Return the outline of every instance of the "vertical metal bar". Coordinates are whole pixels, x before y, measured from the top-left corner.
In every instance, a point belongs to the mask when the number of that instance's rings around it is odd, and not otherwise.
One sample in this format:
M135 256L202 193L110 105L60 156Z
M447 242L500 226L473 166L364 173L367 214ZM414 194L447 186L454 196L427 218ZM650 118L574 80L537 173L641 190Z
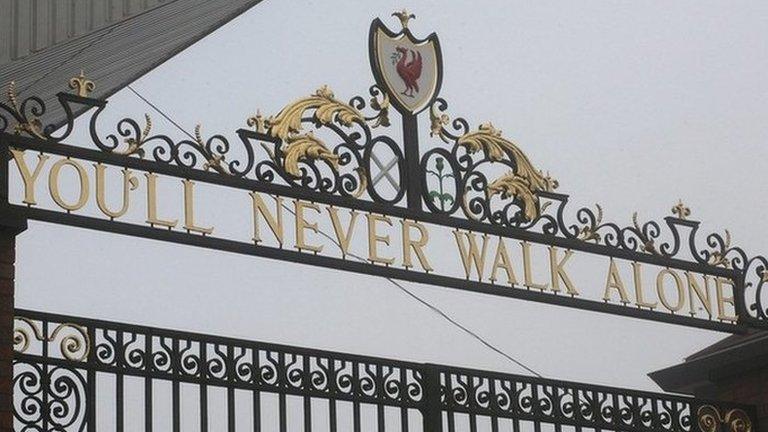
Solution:
M302 387L306 393L303 402L304 432L311 432L312 428L312 414L311 399L308 395L311 389L311 383L310 379L311 375L309 358L309 355L305 354L302 357L303 376Z
M337 432L337 424L336 401L332 396L329 400L329 432ZM333 358L329 357L327 365L328 366L329 374L334 377L337 371L336 366L336 362ZM329 389L331 396L335 394L338 390L337 388L338 384L335 378L331 379L330 378Z
M385 406L380 403L378 404L377 405L377 418L378 432L385 432L385 412L384 407Z
M405 166L405 184L407 188L407 205L409 210L420 212L422 209L422 187L420 173L420 158L417 116L410 114L403 114L402 117L404 148Z
M477 417L475 413L470 412L469 416L469 420L470 432L477 432Z
M287 425L286 402L286 394L282 392L279 395L279 428L280 432L287 432Z
M337 420L336 399L329 399L329 428L330 432L337 432Z
M179 340L175 336L172 340L171 358L169 366L171 368L172 380L172 426L173 432L181 432L180 423L180 384L179 380L180 376L179 351Z
M540 413L539 400L538 389L538 385L534 383L531 384L532 392L532 413L534 417L539 417ZM534 420L534 432L541 432L541 424L538 420Z
M447 423L448 431L451 432L455 432L455 412L451 410L446 411L447 419Z
M351 363L353 368L352 373L353 378L352 381L353 410L353 432L361 432L361 425L360 404L358 400L359 395L358 393L360 388L359 384L360 380L359 373L359 363L352 361Z
M87 432L96 432L96 373L94 368L96 365L96 351L93 347L88 353L87 362L87 381L86 400ZM96 329L92 326L88 326L87 333L92 347L96 345Z
M123 401L124 393L124 376L118 373L116 377L116 428L117 432L124 432L124 399Z
M124 354L123 352L124 342L124 332L120 330L116 330L117 334L116 341L117 339L117 346L115 352L115 363L118 368L118 372L116 372L116 428L117 432L124 432L124 375L120 371L122 370Z
M42 355L45 362L42 366L42 371L43 371L41 379L42 393L42 407L43 411L42 416L42 425L44 431L49 431L49 425L50 407L49 403L50 381L49 368L48 364L49 356L49 321L41 321L43 339L42 350Z
M260 392L257 390L253 392L253 426L254 432L261 432L261 409Z
M385 432L385 412L383 402L385 395L384 385L383 370L384 366L380 364L376 366L376 387L378 391L380 401L377 404L377 412L378 432Z
M230 386L227 389L227 407L228 429L229 432L235 432L235 418L235 392L234 387Z
M441 394L441 374L438 366L430 364L423 364L422 371L425 406L422 411L423 419L423 430L426 432L442 432L442 417ZM449 387L448 383L449 377L446 375L446 387ZM451 414L449 411L448 416L450 425L451 419Z
M401 432L408 432L409 428L409 426L408 409L404 407L401 407L400 411L401 427Z
M234 386L235 376L234 347L227 345L225 364L227 373L226 377L228 382L227 391L227 408L228 432L235 432L235 397Z
M477 417L474 411L477 407L475 405L476 397L476 393L468 393L467 407L469 410L469 422L470 432L477 432ZM479 384L477 388L474 385L475 381L475 377L468 375L467 378L468 387L470 391L475 392L479 389ZM481 382L483 378L478 377L477 380Z
M152 432L153 428L153 383L151 375L153 367L152 351L153 353L152 333L148 331L145 340L145 371L146 373L144 386L145 394L145 405L144 409L145 419L145 432Z
M279 432L287 432L286 395L286 394L283 390L279 394ZM281 380L287 380L286 362L285 355L282 351L278 355L278 371L277 382L284 382Z
M499 409L498 403L498 399L496 396L496 378L489 378L489 385L490 395L489 406L493 412L494 411ZM499 432L499 418L493 415L492 415L490 419L491 423L491 432Z
M207 343L201 340L199 343L200 349L200 375L201 381L199 389L199 402L200 424L200 432L208 432L208 393L207 380L208 378L207 373L208 369L207 350Z
M260 379L260 365L259 350L253 347L251 355L252 357L253 372L252 381L255 389L252 396L253 402L253 428L254 432L261 432L261 408L260 391L258 389L261 384Z

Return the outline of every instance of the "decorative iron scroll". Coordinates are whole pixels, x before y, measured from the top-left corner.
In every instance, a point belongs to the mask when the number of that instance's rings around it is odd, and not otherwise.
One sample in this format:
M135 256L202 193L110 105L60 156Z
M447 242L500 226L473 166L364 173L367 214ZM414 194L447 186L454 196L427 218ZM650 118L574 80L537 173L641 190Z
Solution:
M538 378L408 362L286 346L28 311L17 311L17 331L33 328L53 334L64 322L81 330L90 338L93 348L83 360L59 355L52 340L39 347L17 345L14 376L16 421L24 426L21 430L38 430L46 423L54 430L85 430L99 397L122 400L124 388L113 390L93 383L96 371L111 377L135 377L158 382L184 383L200 387L199 392L207 394L205 387L289 395L417 410L423 413L423 421L430 422L428 412L435 401L450 427L459 413L488 417L497 422L503 419L614 430L645 432L675 431L708 432L718 430L721 424L728 425L733 432L750 432L754 419L753 407L726 404L683 397ZM437 377L438 388L431 388L424 378L433 374ZM94 416L112 418L110 413L101 413ZM439 430L426 423L424 430Z
M125 118L118 122L113 133L102 134L100 118L108 102L87 97L95 85L82 74L69 83L76 93L58 93L58 99L67 114L66 125L56 132L40 123L46 109L42 99L32 96L20 101L11 82L5 102L0 102L0 132L6 147L30 148L32 144L54 150L78 148L64 143L74 130L75 107L91 107L89 131L93 146L115 163L127 160L151 173L159 167L181 168L188 179L194 173L209 172L205 181L226 185L244 181L270 193L384 214L477 232L504 236L666 266L684 262L705 270L734 277L738 325L765 328L768 321L768 258L750 255L732 243L730 232L700 233L700 222L690 219L691 211L680 202L663 221L643 221L636 212L627 225L605 220L602 206L572 208L568 206L569 196L555 191L560 183L534 164L522 149L489 122L474 127L465 119L448 117L448 103L435 94L428 107L431 143L415 160L405 158L406 148L419 145L415 114L403 113L403 142L380 132L390 126L390 94L376 84L370 88L368 97L357 96L345 102L327 87L289 104L272 116L254 115L245 120L249 127L235 131L236 139L221 134L207 135L199 124L192 138L177 139L155 132L149 114L141 120ZM392 155L398 187L376 182L376 154L383 151ZM28 136L32 141L19 140L19 136ZM24 216L27 209L14 208Z

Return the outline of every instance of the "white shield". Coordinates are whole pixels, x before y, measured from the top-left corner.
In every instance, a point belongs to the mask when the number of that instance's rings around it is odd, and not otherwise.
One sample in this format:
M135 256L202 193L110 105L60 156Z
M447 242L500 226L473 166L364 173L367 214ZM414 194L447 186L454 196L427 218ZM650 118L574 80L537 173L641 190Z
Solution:
M391 32L377 19L372 24L370 34L370 44L372 68L378 85L389 94L396 108L403 113L415 114L421 111L432 103L437 95L441 82L442 61L438 39L434 33L424 40L417 40L407 28L396 34Z

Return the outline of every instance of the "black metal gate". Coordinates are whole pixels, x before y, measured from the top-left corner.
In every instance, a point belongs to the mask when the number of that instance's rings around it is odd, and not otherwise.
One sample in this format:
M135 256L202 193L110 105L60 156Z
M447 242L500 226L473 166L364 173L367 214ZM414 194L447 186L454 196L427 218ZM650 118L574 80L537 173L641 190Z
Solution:
M676 396L508 374L339 353L22 310L17 310L14 339L15 349L14 387L16 431L351 431L472 431L717 431L750 431L756 415L753 407Z

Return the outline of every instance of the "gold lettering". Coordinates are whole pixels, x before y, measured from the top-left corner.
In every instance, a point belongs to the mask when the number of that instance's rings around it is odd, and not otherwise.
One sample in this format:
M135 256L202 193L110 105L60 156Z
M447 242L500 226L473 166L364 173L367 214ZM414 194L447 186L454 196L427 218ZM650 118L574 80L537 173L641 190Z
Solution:
M712 309L710 292L709 287L709 278L707 275L703 275L704 283L704 288L702 289L696 280L694 275L686 271L685 273L688 284L690 303L690 315L695 317L696 313L694 309L694 292L706 310L709 317L712 317Z
M621 303L627 304L629 301L625 286L621 278L621 276L613 258L611 258L609 268L603 300L607 302L611 301L611 290L615 290L618 291L621 298Z
M122 169L123 181L122 207L117 211L110 210L106 202L106 166L100 163L94 164L96 172L96 199L97 205L101 212L112 219L118 218L126 214L129 209L130 203L130 191L135 190L138 186L136 178L132 176L132 172L127 169Z
M523 255L524 272L524 276L525 284L527 287L543 291L547 290L549 288L549 284L547 283L540 284L533 281L532 271L531 266L531 257L530 244L526 241L521 242Z
M354 227L358 213L353 210L350 210L350 219L346 233L343 230L338 215L338 209L331 206L327 208L331 219L332 225L334 230L343 255L347 255L354 230Z
M735 287L734 283L729 279L721 277L716 277L715 282L717 299L718 313L718 319L724 321L737 322L739 318L735 315L728 315L726 309L725 304L729 304L735 309L734 291ZM726 298L723 291L724 284L731 287L731 296Z
M565 271L564 266L568 260L574 253L568 249L562 259L558 263L557 258L558 249L553 246L549 246L550 270L552 291L556 292L560 292L560 282L562 281L566 288L567 293L572 296L580 295L574 286L573 282Z
M505 242L500 238L499 238L497 247L491 272L490 280L493 284L497 280L496 275L498 269L501 268L506 272L507 278L507 283L510 285L517 285L517 279L511 264L511 260L508 254Z
M184 195L185 219L184 228L189 232L198 232L204 235L211 234L213 231L213 227L207 228L196 226L194 218L194 187L195 183L190 180L186 179L182 181L184 188Z
M75 161L68 159L61 159L52 166L49 176L49 188L51 196L57 205L68 211L75 211L84 207L87 202L89 194L89 182L85 168ZM78 199L74 204L66 203L61 196L59 188L59 179L60 171L65 166L72 166L77 171L79 182L80 191Z
M423 249L429 241L429 233L425 226L418 222L406 220L401 220L402 228L403 263L404 268L413 267L411 249L415 254L424 271L429 272L433 270L427 259ZM419 232L420 236L418 240L411 239L411 228L416 228Z
M320 209L318 205L314 203L308 203L298 200L294 200L295 216L295 246L299 251L304 250L308 250L317 253L321 252L324 246L311 245L306 243L305 236L305 230L310 230L317 234L318 232L318 223L308 223L304 217L304 209L310 209L320 214Z
M683 308L685 301L685 293L682 280L677 273L669 269L663 269L658 274L656 280L656 286L659 299L665 308L672 312L676 312ZM677 299L676 304L672 305L666 295L664 286L665 275L669 275L672 276L675 282L677 293Z
M281 248L283 244L283 220L282 213L283 207L283 198L279 196L274 196L275 204L275 209L276 217L272 214L258 192L250 192L253 205L253 218L254 228L253 241L257 244L262 241L259 228L259 215L262 216L273 233Z
M455 230L453 232L458 245L461 258L465 270L466 278L469 279L471 275L472 264L474 264L478 277L478 280L482 280L488 243L488 236L483 233L482 253L479 252L474 233ZM467 242L466 247L461 238L465 238Z
M40 174L45 163L49 158L49 156L44 154L38 154L38 161L35 167L34 172L30 172L28 165L26 163L24 156L24 151L11 148L10 150L18 168L24 184L25 189L23 203L31 206L37 204L35 197L35 183Z
M649 303L645 301L644 297L642 281L641 270L641 264L636 262L632 262L633 272L633 276L635 288L636 300L635 304L639 307L646 307L650 309L654 309L658 306L658 302Z
M153 226L158 225L167 227L168 229L175 227L178 221L176 219L172 220L168 220L160 219L157 214L157 175L153 173L145 173L145 177L147 178L147 212L148 216L146 222L147 223Z
M373 263L379 263L387 265L390 265L394 263L394 258L381 257L378 253L378 243L383 243L390 246L390 239L389 235L380 236L376 232L376 222L383 222L392 227L392 220L387 216L372 214L367 214L366 213L368 229L368 250L369 260Z

